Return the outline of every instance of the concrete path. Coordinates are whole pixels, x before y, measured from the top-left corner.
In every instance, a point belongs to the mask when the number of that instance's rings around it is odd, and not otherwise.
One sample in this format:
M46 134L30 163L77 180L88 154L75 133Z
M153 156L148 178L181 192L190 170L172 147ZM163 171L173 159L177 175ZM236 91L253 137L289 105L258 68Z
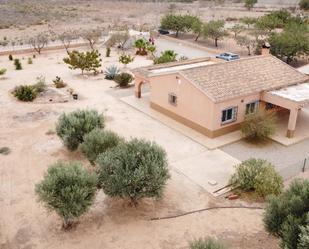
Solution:
M167 50L174 50L178 55L178 57L185 56L189 58L190 59L194 58L207 57L215 57L216 54L202 50L203 49L194 48L191 46L185 45L180 39L179 42L174 41L161 38L160 38L155 41L155 45L157 46L157 55L160 55L161 52Z

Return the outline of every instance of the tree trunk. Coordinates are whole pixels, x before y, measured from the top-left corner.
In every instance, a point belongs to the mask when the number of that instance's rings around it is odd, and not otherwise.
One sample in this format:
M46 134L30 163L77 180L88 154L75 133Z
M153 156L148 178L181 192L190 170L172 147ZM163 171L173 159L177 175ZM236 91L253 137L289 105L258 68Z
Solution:
M218 38L215 38L215 46L218 47Z
M179 33L179 31L177 29L175 36L176 37L178 37Z
M198 40L200 36L200 34L198 34L195 39L195 41L199 41Z
M248 55L251 56L251 51L250 46L247 46L248 51Z
M71 227L72 223L69 219L65 218L63 218L63 226L62 224L63 229L67 230L68 229Z

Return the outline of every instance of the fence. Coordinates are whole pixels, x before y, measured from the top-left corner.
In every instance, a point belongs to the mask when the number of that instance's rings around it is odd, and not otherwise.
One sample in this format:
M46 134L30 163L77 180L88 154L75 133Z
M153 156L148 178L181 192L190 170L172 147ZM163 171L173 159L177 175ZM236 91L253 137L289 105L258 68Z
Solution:
M309 169L309 156L308 158L304 158L304 159L296 163L290 165L280 170L279 169L279 174L285 179L283 180L287 180L296 176L303 172L308 171Z

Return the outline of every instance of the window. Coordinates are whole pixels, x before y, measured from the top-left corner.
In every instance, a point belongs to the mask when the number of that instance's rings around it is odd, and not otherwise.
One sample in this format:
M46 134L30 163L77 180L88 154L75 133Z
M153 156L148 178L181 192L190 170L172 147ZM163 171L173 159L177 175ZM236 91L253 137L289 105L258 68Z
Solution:
M245 114L247 115L250 114L255 113L258 108L259 104L259 101L254 101L256 102L253 102L246 104L246 110Z
M222 120L221 118L222 124L231 123L229 122L234 122L237 118L237 107L232 107L228 108L222 111Z
M173 105L177 105L177 96L173 93L169 93L168 98L168 102Z

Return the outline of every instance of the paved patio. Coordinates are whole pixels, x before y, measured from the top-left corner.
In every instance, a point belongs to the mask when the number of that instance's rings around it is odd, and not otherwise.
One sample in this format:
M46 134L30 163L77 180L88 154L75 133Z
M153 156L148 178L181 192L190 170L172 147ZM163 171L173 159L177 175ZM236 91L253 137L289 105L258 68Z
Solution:
M241 135L240 131L236 131L216 138L209 138L198 132L172 119L161 113L150 108L149 99L149 93L146 93L139 99L134 96L128 96L119 99L136 109L148 115L169 127L179 132L209 149L215 149L225 145L233 143L241 139Z
M288 146L298 143L308 138L309 138L309 107L306 107L299 111L294 137L290 138L286 137L288 122L289 116L289 112L280 112L279 119L277 127L277 130L274 136L272 136L272 140L273 140L283 145Z

